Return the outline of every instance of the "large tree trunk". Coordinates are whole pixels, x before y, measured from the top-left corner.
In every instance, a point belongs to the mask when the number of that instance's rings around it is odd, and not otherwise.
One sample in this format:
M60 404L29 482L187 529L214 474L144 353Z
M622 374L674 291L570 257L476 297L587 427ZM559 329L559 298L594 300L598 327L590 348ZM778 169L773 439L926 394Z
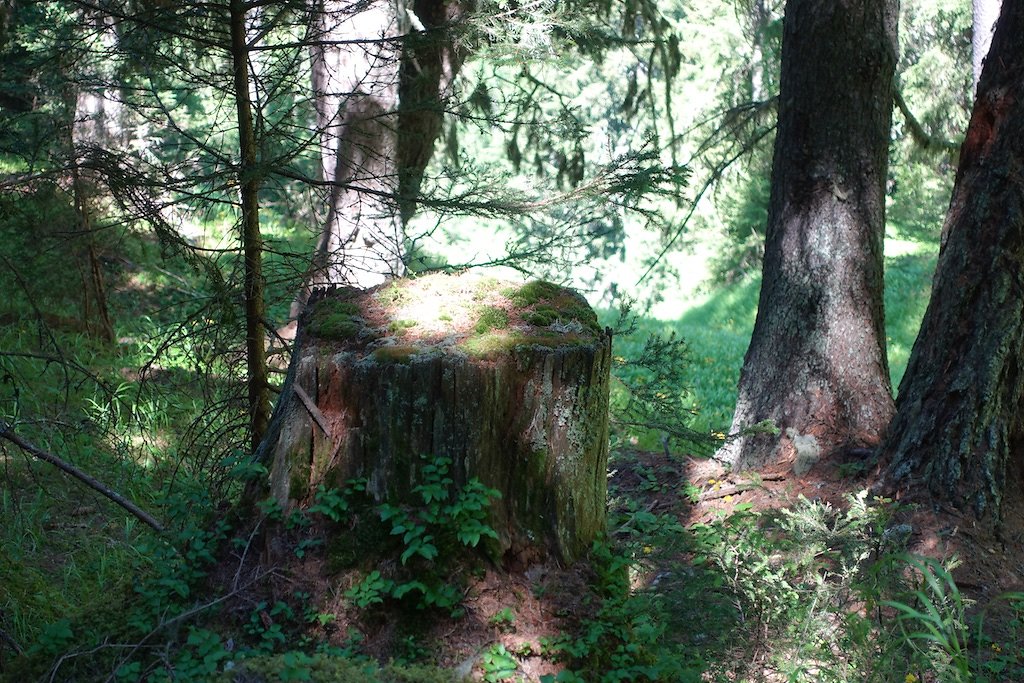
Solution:
M959 504L969 504L979 516L991 515L997 522L1008 478L1020 465L1024 433L1021 412L1024 390L1021 368L1024 355L1024 193L1020 170L1024 161L1024 54L1019 41L1024 32L1024 4L1006 1L991 47L961 154L961 161L946 222L929 305L900 388L897 412L882 452L892 457L890 473L896 481L920 474L932 494Z
M787 3L783 41L778 130L776 139L761 293L754 334L744 362L732 432L740 432L764 420L773 421L781 433L745 434L722 447L719 456L737 468L757 468L779 460L791 463L799 475L818 459L843 449L877 445L893 410L885 347L882 289L885 186L896 45L896 4L894 0L791 0Z
M519 288L496 286L493 281L437 275L396 282L368 290L344 289L321 296L315 292L302 318L288 378L260 459L271 467L271 493L286 508L310 503L318 486L337 487L355 477L366 479L368 492L379 502L410 503L424 458L450 458L455 486L476 478L502 495L490 508L490 523L500 536L496 552L513 568L551 557L568 563L581 555L604 529L608 427L607 417L611 340L585 301L571 291L546 283L532 283Z

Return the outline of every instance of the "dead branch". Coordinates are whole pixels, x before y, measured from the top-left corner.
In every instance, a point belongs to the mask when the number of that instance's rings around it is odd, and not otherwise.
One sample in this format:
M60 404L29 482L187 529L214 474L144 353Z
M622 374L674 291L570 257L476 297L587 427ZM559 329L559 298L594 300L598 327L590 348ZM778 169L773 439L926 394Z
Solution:
M4 421L0 421L0 438L4 438L17 446L24 451L37 458L55 466L103 495L160 533L164 532L164 526L152 516L121 495L90 475L74 466L57 456L41 449L19 437L13 430L12 426Z

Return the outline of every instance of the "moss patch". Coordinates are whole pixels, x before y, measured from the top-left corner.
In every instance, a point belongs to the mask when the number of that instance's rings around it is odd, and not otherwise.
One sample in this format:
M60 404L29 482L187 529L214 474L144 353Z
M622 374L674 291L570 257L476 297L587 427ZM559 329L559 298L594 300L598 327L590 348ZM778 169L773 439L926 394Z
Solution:
M415 355L423 350L419 347L411 345L387 345L374 350L372 354L375 360L379 362L402 363L409 363Z
M359 320L360 308L355 302L334 298L327 298L317 302L310 313L309 321L307 329L315 336L326 339L339 340L347 340L357 337L363 328L363 323Z
M388 330L399 335L406 330L416 327L418 323L415 320L404 319L400 320L395 320L388 324Z
M559 319L559 313L555 308L545 305L541 305L530 311L524 312L522 316L525 321L530 324L537 327L548 327Z
M509 317L508 312L503 309L492 306L486 306L482 311L474 329L478 335L482 335L496 329L504 329L508 327L509 323Z
M504 292L513 302L518 307L525 307L532 306L543 300L552 301L562 295L565 289L548 281L538 280L529 282L520 287L509 289Z
M375 295L375 299L384 306L398 306L408 302L409 297L408 293L404 291L404 284L408 280L395 280L378 290Z
M569 323L576 321L585 328L599 334L601 330L596 314L582 296L571 290L549 282L539 280L527 283L521 287L508 289L503 292L517 308L524 309L521 314L525 322L537 327L548 327L558 321Z
M591 338L572 333L565 334L541 331L535 334L524 334L517 332L492 332L469 338L460 346L471 356L481 358L491 358L511 352L518 348L533 347L557 348L588 345L593 342Z

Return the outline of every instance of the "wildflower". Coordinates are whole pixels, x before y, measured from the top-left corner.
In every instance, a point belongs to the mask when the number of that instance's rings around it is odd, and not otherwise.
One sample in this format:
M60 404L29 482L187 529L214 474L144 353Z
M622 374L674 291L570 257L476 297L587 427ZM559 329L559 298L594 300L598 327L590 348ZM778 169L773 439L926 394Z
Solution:
M650 554L654 551L653 550L652 546L648 545L647 545L643 547L643 553L646 554Z
M733 496L731 495L726 495L723 500L726 502L730 502L733 498Z
M904 683L918 683L919 679L915 674L911 673L907 673L904 680Z
M1000 645L996 643L992 643L990 647L994 653L998 654L1002 652L1002 649Z

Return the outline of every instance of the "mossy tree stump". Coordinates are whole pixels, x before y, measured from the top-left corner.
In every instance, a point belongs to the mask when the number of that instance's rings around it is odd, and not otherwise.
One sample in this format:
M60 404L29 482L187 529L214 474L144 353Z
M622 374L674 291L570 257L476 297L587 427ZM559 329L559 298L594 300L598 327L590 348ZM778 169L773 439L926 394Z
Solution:
M577 559L604 528L608 442L607 416L612 334L599 327L594 312L576 292L544 282L515 285L467 276L434 275L397 281L365 291L345 288L316 292L301 319L288 378L263 447L264 461L271 463L271 493L286 509L310 503L318 486L342 486L352 478L366 479L368 492L379 502L399 503L409 501L425 456L450 458L456 488L474 477L502 495L492 503L490 522L500 537L498 550L509 565L520 566L548 557L567 563Z

